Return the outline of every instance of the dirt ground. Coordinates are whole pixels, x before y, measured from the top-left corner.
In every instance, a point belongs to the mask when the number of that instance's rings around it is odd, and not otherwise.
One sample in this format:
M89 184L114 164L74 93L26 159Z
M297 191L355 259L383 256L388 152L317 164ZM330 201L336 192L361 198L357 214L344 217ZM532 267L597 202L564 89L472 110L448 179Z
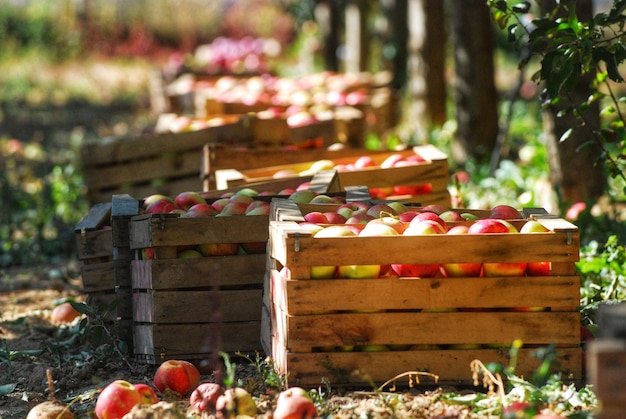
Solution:
M47 377L48 369L53 379L54 398L70 405L75 418L92 418L98 393L114 379L124 379L131 382L151 384L157 366L136 363L115 353L108 344L96 348L88 339L81 339L78 333L80 318L67 325L56 325L51 322L51 310L60 302L65 300L84 301L85 297L81 291L80 267L77 263L71 262L64 265L13 269L0 271L0 419L24 418L32 407L39 403L50 399L50 389ZM477 418L465 407L448 405L437 400L439 389L432 392L406 393L394 408L397 414L400 407L404 413L394 417ZM380 396L362 392L334 394L327 399L327 408L335 418L370 417L389 417L388 406L380 404ZM184 417L209 418L213 416L196 412L183 400L164 399L175 404L162 402L148 410L144 408L133 413L132 418L165 418L182 416L163 413L170 408L177 412L188 411ZM254 366L237 362L236 379L261 380ZM272 397L258 398L262 417L270 417ZM201 381L214 381L211 371L202 371Z

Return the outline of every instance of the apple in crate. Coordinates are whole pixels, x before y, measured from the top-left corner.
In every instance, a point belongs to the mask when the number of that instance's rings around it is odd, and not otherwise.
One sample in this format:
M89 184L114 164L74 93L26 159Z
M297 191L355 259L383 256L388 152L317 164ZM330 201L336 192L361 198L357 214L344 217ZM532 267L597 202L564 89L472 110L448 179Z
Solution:
M200 373L196 366L187 361L181 360L168 360L160 364L155 373L153 383L159 392L163 393L168 389L180 395L187 395L198 387L200 380Z
M400 264L392 264L392 269L399 277L436 277L439 271L439 264L419 264L404 263ZM428 219L426 219L421 221L411 222L407 228L403 231L403 236L413 236L426 235L445 234L446 232L437 221Z
M365 213L374 218L378 218L383 216L392 215L397 215L395 210L387 204L373 204Z
M313 233L313 238L351 237L356 236L356 233L348 227L344 225L332 225L327 227L323 228L316 232L311 229ZM337 266L327 265L321 265L317 266L312 266L310 272L312 279L329 279L334 277L337 269ZM301 224L299 225L303 226L305 225Z
M520 212L515 208L509 205L501 204L503 205L497 205L492 208L488 218L508 220L518 219L522 218Z
M409 226L417 224L425 220L435 221L441 228L443 234L447 231L447 225L445 221L437 214L433 212L419 212L415 217L410 220Z
M449 263L441 265L442 271L445 277L478 277L481 275L482 265L481 263ZM469 227L465 225L456 225L448 230L447 235L459 235L468 234Z
M526 262L490 262L488 263L483 263L483 275L487 277L506 276L520 276L524 275L526 268ZM514 234L506 223L500 222L503 220L490 218L476 220L468 229L468 234Z
M183 210L187 210L193 206L197 204L206 204L206 201L198 192L186 191L178 194L174 199L174 201L177 207Z
M147 205L145 209L146 213L154 214L158 214L169 213L172 211L179 209L173 200L168 197L164 197L166 198L161 198L157 199L153 202Z
M550 275L551 271L551 262L528 262L526 272L527 276L546 276ZM543 233L547 233L551 231L537 220L528 220L520 229L520 233L524 234Z

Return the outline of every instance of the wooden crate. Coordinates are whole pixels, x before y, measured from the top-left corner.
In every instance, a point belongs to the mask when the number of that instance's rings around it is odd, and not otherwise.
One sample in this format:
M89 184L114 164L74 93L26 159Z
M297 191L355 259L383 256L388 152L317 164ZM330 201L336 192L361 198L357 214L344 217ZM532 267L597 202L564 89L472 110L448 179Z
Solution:
M80 263L82 286L82 291L86 294L87 303L98 306L103 304L109 306L115 301L115 284L113 254L113 246L111 222L111 202L94 205L90 210L77 224L75 228L75 239L77 256ZM109 313L109 317L116 318L114 310Z
M227 171L231 170L234 177L241 178L240 171L265 168L279 165L287 161L291 164L323 160L330 160L342 158L356 158L363 155L368 155L387 152L366 150L361 148L342 147L337 149L321 148L303 149L268 147L249 148L243 147L228 147L218 144L206 144L203 151L202 175L203 179L203 191L228 188L228 180ZM217 185L215 174L219 169L221 172L220 185ZM242 182L239 186L246 185Z
M366 186L372 189L389 189L393 187L402 186L417 187L413 191L423 193L399 195L390 192L385 199L419 203L423 205L436 204L451 206L451 197L448 190L449 178L449 169L447 159L447 155L431 145L415 146L413 149L399 152L391 152L363 153L363 155L370 155L376 164L380 164L388 157L393 154L400 154L407 156L417 154L426 160L422 163L410 166L386 168L370 167L358 170L340 171L338 174L341 187L354 186ZM309 169L315 161L305 162L254 169L244 170L215 170L215 176L217 187L228 187L245 184L251 185L273 179L274 174L281 170L291 170L297 172L301 172ZM343 157L331 159L335 165L349 164L354 163L356 157Z
M248 119L237 115L227 116L226 124L197 131L154 135L130 139L120 138L87 143L81 148L82 167L85 184L88 189L88 198L91 203L110 202L112 194L127 194L137 197L144 197L153 193L161 193L167 195L174 195L183 191L202 190L202 181L199 170L202 159L202 150L205 144L219 142L233 145L250 143L251 137L250 125Z
M261 351L260 338L262 287L266 262L265 248L268 236L268 216L241 216L198 218L179 218L163 214L153 215L134 216L130 222L130 246L137 254L131 265L132 284L134 353L138 360L150 363L160 362L165 359L205 359L218 350L232 353ZM188 259L177 258L177 249L207 243L255 243L259 253L216 256ZM154 259L142 259L143 250L153 249Z
M595 417L602 419L615 419L622 418L626 409L626 396L623 390L623 384L626 377L626 342L624 339L608 338L601 338L587 343L588 349L586 356L589 375L589 381L600 401L600 407Z
M558 370L564 373L564 379L580 380L582 373L582 354L580 346L580 280L574 267L579 255L579 233L576 227L562 218L533 216L549 228L550 232L533 234L505 234L314 238L294 221L280 221L292 211L280 212L280 201L274 201L271 213L268 268L265 280L262 337L263 347L283 373L287 374L289 385L316 387L326 378L333 385L368 385L372 382L382 383L398 374L410 371L430 372L439 376L439 384L472 385L471 361L508 363L510 345L518 338L525 344L518 356L516 373L529 376L540 362L532 356L537 347L555 343L558 353ZM538 277L413 278L387 277L368 279L310 279L310 267L320 265L359 265L404 263L516 262L551 261L551 275ZM371 349L377 345L385 345L393 350L377 352L357 351L364 347ZM547 311L517 310L524 307L541 307ZM526 220L512 222L519 228ZM310 204L305 211L315 210ZM427 379L421 383L435 384Z

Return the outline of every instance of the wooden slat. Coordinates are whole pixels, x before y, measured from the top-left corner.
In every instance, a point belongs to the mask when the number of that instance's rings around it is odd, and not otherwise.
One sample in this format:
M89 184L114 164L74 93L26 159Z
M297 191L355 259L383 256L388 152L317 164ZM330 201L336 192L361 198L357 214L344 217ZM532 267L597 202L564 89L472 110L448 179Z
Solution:
M473 350L430 350L398 352L394 351L373 353L343 353L339 352L329 353L291 353L279 348L272 358L282 361L278 364L284 368L289 386L317 387L321 385L323 377L334 385L358 384L371 386L371 382L380 384L404 372L413 371L429 372L440 376L439 384L457 385L462 384L473 385L470 363L476 359L486 364L492 362L509 365L508 350L487 349ZM564 379L570 377L581 379L581 352L579 348L558 348L558 372L564 373ZM520 349L516 372L520 376L530 377L539 365L539 360L534 356L535 348ZM427 377L419 376L420 384L431 385L437 384ZM408 378L403 382L406 386Z

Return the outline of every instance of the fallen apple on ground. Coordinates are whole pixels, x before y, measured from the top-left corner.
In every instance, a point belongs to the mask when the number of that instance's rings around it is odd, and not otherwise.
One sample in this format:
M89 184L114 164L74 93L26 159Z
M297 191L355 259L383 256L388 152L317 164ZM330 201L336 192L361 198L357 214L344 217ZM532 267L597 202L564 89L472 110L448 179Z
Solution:
M225 388L219 384L215 383L208 382L199 384L190 396L190 405L201 412L214 413L216 410L216 406L218 398L225 393Z
M168 389L180 395L186 395L192 392L199 384L200 378L200 374L196 366L187 361L181 360L168 360L160 364L155 373L153 381L154 385L159 392L163 393Z
M142 403L143 398L132 383L124 380L115 380L106 386L98 396L95 407L95 413L98 419L121 418L133 409L134 406Z
M216 410L218 418L232 418L242 416L248 416L255 417L258 411L256 404L248 391L240 387L236 387L225 390L224 394L219 396L216 402Z

